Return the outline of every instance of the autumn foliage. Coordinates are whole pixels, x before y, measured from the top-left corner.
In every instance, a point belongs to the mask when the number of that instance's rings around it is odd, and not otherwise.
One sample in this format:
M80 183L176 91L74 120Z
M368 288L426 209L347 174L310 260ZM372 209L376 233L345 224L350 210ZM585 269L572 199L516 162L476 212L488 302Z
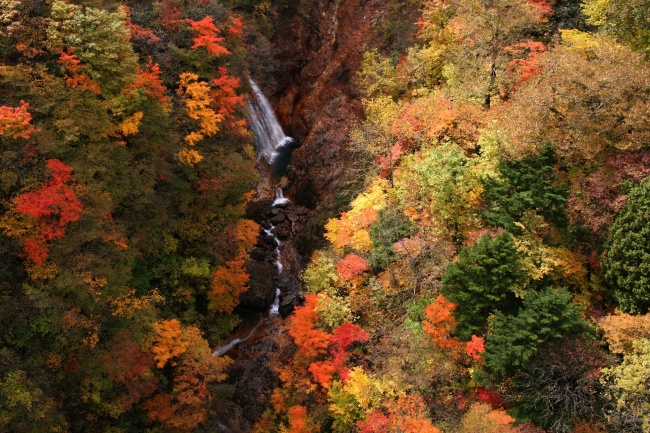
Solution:
M45 242L63 238L67 225L78 220L82 210L82 206L76 195L74 188L75 180L72 175L73 169L57 159L50 159L46 161L51 174L51 179L45 182L41 189L23 194L17 198L16 208L18 212L31 216L36 222L38 236L25 238L24 243L24 250L27 257L36 264L42 265L46 261L49 250Z
M166 89L162 81L161 76L162 73L158 64L153 62L150 57L144 70L139 67L136 67L136 80L130 87L130 89L142 89L146 96L159 101L166 107L169 103L169 98L165 95Z
M465 350L466 354L470 356L473 361L482 364L483 360L481 354L485 351L484 342L484 338L475 336L477 335L472 335L472 339L465 344Z
M154 356L158 368L162 368L168 361L184 353L188 346L188 343L182 340L181 323L176 319L162 321L155 326L156 337L152 346L151 350Z
M203 81L199 81L198 75L191 73L181 73L178 93L185 96L185 103L187 116L191 119L198 121L199 130L189 134L185 137L185 141L189 146L193 146L207 136L212 136L218 132L218 125L223 119L223 115L217 113L210 107L211 101L209 94L210 89L207 83ZM197 161L180 159L184 162L195 163L203 158L196 154Z
M190 431L206 420L208 409L207 405L212 398L207 385L213 381L220 381L225 379L224 369L230 363L229 359L214 356L198 328L191 326L180 328L177 320L163 321L159 327L155 350L159 368L162 359L173 356L177 360L174 364L173 387L170 393L160 393L142 404L148 415L149 419L159 422L166 428L170 430Z
M289 426L287 433L310 433L314 430L308 427L307 408L304 406L293 406L288 410Z
M232 312L239 302L239 296L248 289L248 282L250 278L244 265L244 255L241 253L232 260L225 263L225 265L218 268L212 273L212 279L211 290L209 294L210 302L209 306L213 310L220 313L227 313Z
M230 54L230 52L221 44L226 38L216 36L221 32L214 24L212 17L207 16L200 21L186 20L191 26L192 31L197 35L193 38L194 44L191 48L195 49L201 47L205 47L208 53L218 57L225 54Z
M410 394L399 397L393 404L388 405L388 412L374 411L368 414L366 420L358 422L359 433L440 433L439 429L432 425L426 413L426 407L425 403L419 394Z
M344 257L338 264L336 268L339 275L342 279L347 280L354 280L356 277L369 269L369 264L366 260L352 252Z
M330 336L325 332L315 327L315 323L318 317L318 312L316 308L318 305L318 299L316 294L308 294L305 298L305 304L301 307L297 307L291 320L291 326L289 332L295 343L299 348L299 352L305 356L314 357L325 353L329 345Z
M60 52L59 63L67 70L68 74L66 77L66 84L73 89L78 87L82 89L88 90L96 94L101 94L101 89L98 83L92 80L88 75L83 72L87 67L81 63L72 49L68 48L66 52Z
M229 357L213 355L211 345L228 336L240 320L234 309L249 280L245 264L259 233L259 225L244 216L258 178L250 136L244 116L241 80L245 73L244 16L231 12L231 6L202 0L170 0L138 2L74 2L56 0L32 4L11 0L0 0L0 288L3 300L0 304L0 431L138 431L191 432L207 421L229 397L214 405ZM209 163L196 168L204 157Z
M21 100L20 102L20 106L15 108L6 106L0 106L0 136L9 137L15 139L21 138L25 139L29 139L31 135L35 130L34 126L31 123L32 117L30 113L28 112L29 104Z
M367 332L355 324L345 322L336 328L332 333L330 337L329 357L325 360L311 363L308 369L312 374L316 382L326 389L330 387L335 373L345 384L349 377L349 368L345 365L350 357L349 347L354 343L359 343L368 341L368 336Z
M442 349L453 349L459 346L460 342L452 335L457 325L453 315L455 309L457 304L449 301L442 295L438 295L434 302L427 306L425 313L426 319L423 323L424 328L427 333L431 335L434 343Z

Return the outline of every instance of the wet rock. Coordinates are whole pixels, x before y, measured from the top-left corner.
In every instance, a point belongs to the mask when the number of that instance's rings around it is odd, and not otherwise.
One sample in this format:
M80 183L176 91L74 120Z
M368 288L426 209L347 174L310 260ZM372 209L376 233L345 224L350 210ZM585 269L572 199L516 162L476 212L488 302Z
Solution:
M234 399L236 404L243 408L243 415L248 424L252 425L257 421L266 409L268 400L273 390L279 385L279 381L271 366L273 365L273 354L281 349L272 338L261 338L252 345L246 348L242 355L249 359L240 360L228 371L229 381L235 385L237 392Z
M279 208L273 208L270 212L270 214L275 216L276 215L283 213L283 210Z
M291 229L290 225L286 224L283 224L276 226L276 237L281 240L286 240L290 237L291 233Z
M288 214L287 217L291 222L295 222L298 221L299 217L296 213L292 212Z
M269 244L274 244L275 242L274 236L271 236L265 235L263 239L264 243Z
M250 261L246 263L246 268L250 276L249 285L249 290L242 294L240 298L240 305L245 308L251 308L259 310L266 310L273 301L275 294L275 286L273 282L273 278L275 274L275 267L265 260L263 261Z
M285 216L285 215L281 213L276 215L269 221L274 224L278 224L284 221L286 217Z
M262 248L256 247L254 248L253 248L250 254L251 259L255 261L262 261L266 258L267 254L266 250Z
M291 313L296 305L293 301L296 301L296 294L290 293L282 297L279 307L279 312L282 317L285 317Z
M268 200L263 200L259 201L252 201L247 204L246 211L246 218L251 219L260 224L264 223L266 211L271 205L272 201Z

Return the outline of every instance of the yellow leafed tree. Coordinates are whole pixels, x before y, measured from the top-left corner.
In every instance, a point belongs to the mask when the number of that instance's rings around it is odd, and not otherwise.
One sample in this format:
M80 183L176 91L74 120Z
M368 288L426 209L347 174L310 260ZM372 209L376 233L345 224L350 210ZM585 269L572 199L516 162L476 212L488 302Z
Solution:
M199 81L198 75L191 73L182 73L180 77L178 93L185 96L185 101L186 113L190 119L197 120L199 125L199 130L190 132L184 139L189 146L193 146L198 142L207 137L213 136L219 131L218 124L223 121L223 115L217 113L209 107L211 102L210 95L210 87L205 81ZM183 149L176 155L181 161L191 165L201 161L202 157L197 151L189 149Z

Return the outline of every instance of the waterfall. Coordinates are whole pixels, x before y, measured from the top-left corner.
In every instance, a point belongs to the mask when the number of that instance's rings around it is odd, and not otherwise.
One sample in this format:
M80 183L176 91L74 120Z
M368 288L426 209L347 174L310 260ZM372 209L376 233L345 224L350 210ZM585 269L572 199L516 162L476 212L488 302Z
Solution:
M281 258L281 249L280 251L281 242L273 232L275 228L272 224L270 229L262 229L266 234L274 237L274 241L276 245L275 256L276 254L276 261L275 263L277 276L280 277L284 269ZM279 306L281 293L280 289L276 287L276 291L274 300L269 310L269 316L277 316L279 313Z
M214 356L222 356L226 354L230 350L237 345L245 341L251 337L259 327L263 323L260 320L254 328L250 330L248 334L243 338L237 338L225 345L218 347L213 353Z
M289 199L284 197L283 191L281 187L279 185L276 189L274 200L272 204L273 207L283 205L290 203Z
M255 145L259 154L263 156L270 165L275 176L281 177L285 172L293 150L298 147L298 143L291 137L285 135L269 102L257 84L253 79L249 78L252 93L247 105L247 116L255 138Z
M251 337L264 321L263 317L252 330L243 338L236 338L228 343L218 347L218 348L213 351L213 356L222 356L241 343L247 340ZM276 259L275 263L277 276L281 276L284 269L281 256L281 240L274 234L275 226L271 225L269 229L262 227L262 230L265 235L273 237L276 245L275 254ZM274 300L269 309L268 314L272 318L279 315L280 298L281 294L280 288L276 288Z

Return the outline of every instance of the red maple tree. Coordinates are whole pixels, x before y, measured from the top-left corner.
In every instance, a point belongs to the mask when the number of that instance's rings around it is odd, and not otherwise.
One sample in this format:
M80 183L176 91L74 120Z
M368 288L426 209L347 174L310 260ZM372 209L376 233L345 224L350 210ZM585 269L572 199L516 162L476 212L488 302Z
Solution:
M81 62L71 48L68 48L66 52L61 52L58 62L68 71L69 75L67 75L65 80L67 85L72 88L80 87L80 88L89 90L96 94L101 94L100 86L82 71L86 69L86 66L81 64Z
M208 16L199 21L189 19L186 20L191 26L192 31L197 35L193 38L194 45L190 48L195 49L201 47L205 47L208 53L218 57L224 54L231 54L224 46L220 44L225 38L216 36L220 33L220 29L215 26L212 17Z
M35 264L42 265L46 259L49 252L45 242L63 238L67 224L78 220L82 210L82 206L75 193L73 186L76 182L72 175L73 168L56 159L50 159L46 161L52 177L39 190L33 191L20 195L17 200L17 211L31 216L36 222L39 233L38 237L25 239L23 244L25 255Z

